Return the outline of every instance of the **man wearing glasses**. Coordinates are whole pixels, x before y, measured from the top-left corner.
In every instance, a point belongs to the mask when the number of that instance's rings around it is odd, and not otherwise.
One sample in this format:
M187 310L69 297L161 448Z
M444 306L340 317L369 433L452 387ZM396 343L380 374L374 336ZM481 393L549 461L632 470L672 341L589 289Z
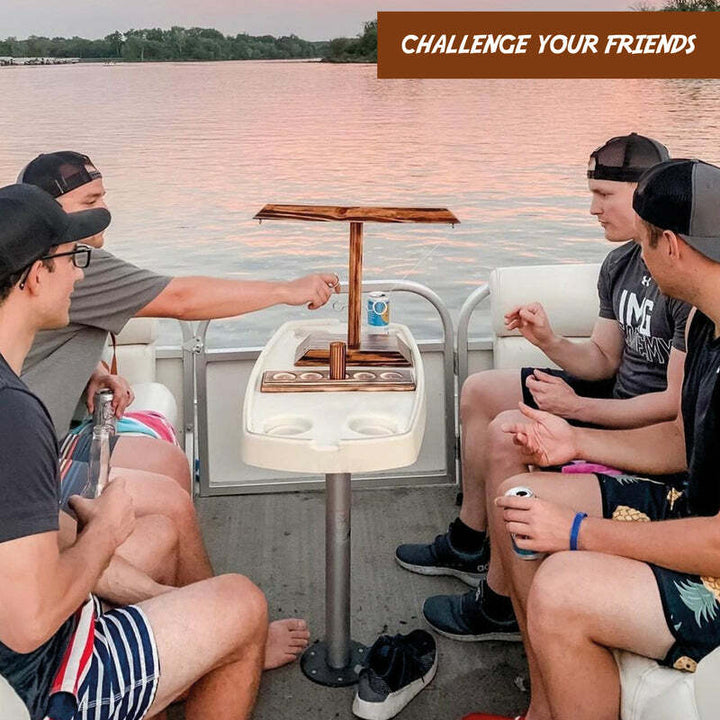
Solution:
M95 390L106 387L114 391L116 414L120 417L132 399L130 385L121 377L112 375L100 362L109 332L117 335L131 317L168 317L183 320L201 320L235 316L279 304L306 305L311 309L320 308L339 287L337 274L312 275L288 282L239 281L204 277L168 277L127 263L103 249L103 232L86 241L94 247L93 262L72 295L69 326L39 333L23 367L23 379L46 404L60 439L67 434L76 405L84 392L90 409ZM213 571L205 549L190 495L190 476L186 456L176 445L152 438L120 435L113 438L112 465L115 473L122 469L139 515L147 516L162 514L171 519L177 534L177 571L171 584L187 585L213 576ZM39 186L53 196L67 212L106 206L102 175L87 156L64 150L39 156L21 171L18 182ZM277 667L295 659L308 643L309 635L305 621L293 618L271 622L265 668ZM63 462L63 486L74 483L73 473L88 459L89 437L72 438L62 446L70 462ZM161 544L158 533L149 534L145 543L138 531L133 539L133 552L144 555L137 564L147 567L144 557ZM168 567L174 563L160 564L151 574L156 582L168 582Z
M49 195L35 187L15 185L0 189L0 495L0 674L26 707L31 720L135 720L156 716L181 695L187 694L186 719L248 718L258 689L267 632L267 606L262 592L243 576L229 575L213 578L182 589L170 589L143 603L108 610L90 593L118 560L116 550L130 535L136 522L133 502L121 477L112 481L98 499L73 498L71 504L79 520L80 534L68 533L59 523L58 445L49 412L18 376L36 332L66 326L70 313L70 296L90 259L90 249L76 242L104 230L111 218L105 208L66 214ZM187 618L193 616L192 629L188 631Z

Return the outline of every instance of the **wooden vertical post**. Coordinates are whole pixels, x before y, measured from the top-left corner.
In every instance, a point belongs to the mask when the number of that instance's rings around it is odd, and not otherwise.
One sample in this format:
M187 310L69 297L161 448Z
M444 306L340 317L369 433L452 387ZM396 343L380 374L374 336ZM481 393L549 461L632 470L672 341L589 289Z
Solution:
M362 273L363 251L363 222L350 222L349 277L348 324L348 349L356 349L360 348L360 331L362 308Z
M329 379L334 380L344 380L346 375L346 343L337 341L329 343Z

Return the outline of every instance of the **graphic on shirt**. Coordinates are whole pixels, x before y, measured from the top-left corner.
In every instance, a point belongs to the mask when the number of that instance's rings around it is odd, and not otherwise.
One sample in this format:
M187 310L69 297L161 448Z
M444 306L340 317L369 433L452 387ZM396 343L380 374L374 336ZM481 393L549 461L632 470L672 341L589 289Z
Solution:
M651 332L651 319L655 301L646 297L639 298L635 292L624 289L621 293L619 308L618 319L625 335L626 345L634 350L648 362L665 364L669 355L672 345L672 338L654 337ZM644 276L642 283L644 286L645 280Z

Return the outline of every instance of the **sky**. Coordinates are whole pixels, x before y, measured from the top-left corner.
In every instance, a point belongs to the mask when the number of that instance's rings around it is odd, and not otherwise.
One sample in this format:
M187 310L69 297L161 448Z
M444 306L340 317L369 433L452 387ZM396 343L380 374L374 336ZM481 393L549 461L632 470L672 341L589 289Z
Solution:
M633 0L384 0L379 4L363 0L265 0L253 2L245 0L0 0L0 38L12 36L22 39L30 35L99 38L118 30L153 27L168 28L173 25L212 27L226 34L248 33L252 35L296 35L307 40L324 40L342 36L354 36L361 32L363 22L373 19L379 10L628 10Z

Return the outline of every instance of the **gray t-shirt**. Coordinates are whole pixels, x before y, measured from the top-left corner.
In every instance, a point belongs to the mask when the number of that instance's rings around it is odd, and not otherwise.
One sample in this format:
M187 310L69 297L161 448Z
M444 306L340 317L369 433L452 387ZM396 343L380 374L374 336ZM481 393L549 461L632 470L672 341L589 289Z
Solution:
M109 333L118 334L127 322L158 295L172 278L153 273L126 262L103 250L94 249L84 279L77 283L71 297L70 324L62 329L39 331L23 366L22 379L43 402L50 413L58 437L62 438L68 431L75 409L90 376L100 360Z
M58 447L49 414L38 399L33 396L0 355L0 498L0 544L38 534L57 531L59 527ZM48 694L74 626L72 618L68 618L50 639L30 653L19 654L0 642L0 673L15 690L26 705L33 720L44 718Z
M630 241L609 253L601 268L598 280L598 291L600 303L599 316L604 318L616 320L624 333L625 343L613 393L616 398L625 399L646 393L662 391L667 388L667 369L671 347L685 352L685 327L690 307L687 303L662 294L642 259L640 245Z

